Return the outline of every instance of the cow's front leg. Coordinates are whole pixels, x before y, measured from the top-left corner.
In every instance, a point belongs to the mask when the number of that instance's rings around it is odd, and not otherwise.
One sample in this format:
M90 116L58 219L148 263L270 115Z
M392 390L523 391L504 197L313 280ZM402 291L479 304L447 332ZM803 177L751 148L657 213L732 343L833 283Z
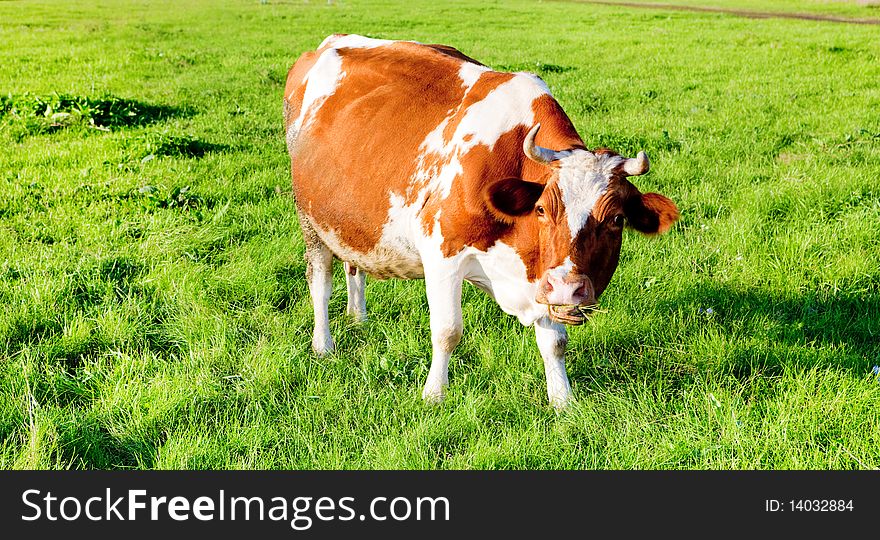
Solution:
M548 396L551 405L558 409L564 408L570 401L572 393L565 366L564 354L567 344L567 331L564 325L552 321L547 317L543 317L535 323L536 341L544 362Z
M363 322L367 320L365 290L365 276L364 271L347 262L344 264L347 289L347 302L346 313L354 318L358 322Z
M461 338L463 329L462 320L461 297L463 280L455 269L445 269L441 266L430 269L426 268L425 282L429 309L432 350L432 362L422 396L427 403L437 403L443 400L448 382L448 368L451 355Z

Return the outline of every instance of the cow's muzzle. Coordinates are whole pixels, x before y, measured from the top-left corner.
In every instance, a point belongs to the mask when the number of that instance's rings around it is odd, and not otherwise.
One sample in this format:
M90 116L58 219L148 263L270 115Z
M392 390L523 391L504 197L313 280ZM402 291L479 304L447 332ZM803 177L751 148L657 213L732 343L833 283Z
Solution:
M548 305L548 316L553 321L569 325L579 325L584 323L597 306L595 304L591 305Z
M548 315L552 321L570 325L576 325L583 324L591 311L596 308L596 301L594 289L591 280L586 275L570 273L561 278L548 271L539 283L536 302L548 305Z

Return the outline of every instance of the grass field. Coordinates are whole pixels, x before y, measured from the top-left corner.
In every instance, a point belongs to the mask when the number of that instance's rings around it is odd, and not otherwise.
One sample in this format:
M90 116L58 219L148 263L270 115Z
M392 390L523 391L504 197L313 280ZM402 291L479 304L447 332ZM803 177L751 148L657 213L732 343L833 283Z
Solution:
M368 2L278 1L58 2L0 1L0 468L400 468L847 469L880 467L880 383L872 371L880 355L880 27L550 2ZM578 401L559 415L548 405L542 366L530 328L524 328L471 286L464 293L465 335L451 362L448 400L433 408L419 400L431 353L423 282L368 281L369 323L359 327L345 317L345 284L338 267L330 314L338 352L320 361L310 353L311 316L281 120L282 81L295 58L335 31L449 44L498 69L534 71L544 78L590 146L609 146L629 156L646 149L653 169L636 184L676 200L683 217L670 234L654 240L626 232L621 264L601 302L604 312L572 331L567 363ZM808 10L816 2L784 2Z

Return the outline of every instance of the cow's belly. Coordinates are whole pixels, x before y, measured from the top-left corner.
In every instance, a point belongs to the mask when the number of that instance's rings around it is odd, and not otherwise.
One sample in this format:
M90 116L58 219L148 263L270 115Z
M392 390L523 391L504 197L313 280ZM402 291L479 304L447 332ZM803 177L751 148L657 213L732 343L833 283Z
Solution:
M337 234L332 230L324 229L313 224L315 230L319 237L336 257L353 265L378 279L398 278L409 279L424 278L423 264L415 245L402 233L386 227L379 242L366 252L357 249L349 245Z

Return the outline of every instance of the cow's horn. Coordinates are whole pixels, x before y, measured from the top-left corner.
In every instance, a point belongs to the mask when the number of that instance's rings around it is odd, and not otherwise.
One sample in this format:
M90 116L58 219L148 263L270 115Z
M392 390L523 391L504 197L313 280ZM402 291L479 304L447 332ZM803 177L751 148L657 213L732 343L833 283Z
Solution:
M544 164L548 164L556 159L556 151L541 147L535 144L535 138L537 133L541 126L538 122L527 134L523 143L523 150L527 157L536 162Z
M648 157L644 151L640 151L636 158L629 158L625 160L623 167L625 173L629 176L636 176L644 174L649 170L650 165Z

